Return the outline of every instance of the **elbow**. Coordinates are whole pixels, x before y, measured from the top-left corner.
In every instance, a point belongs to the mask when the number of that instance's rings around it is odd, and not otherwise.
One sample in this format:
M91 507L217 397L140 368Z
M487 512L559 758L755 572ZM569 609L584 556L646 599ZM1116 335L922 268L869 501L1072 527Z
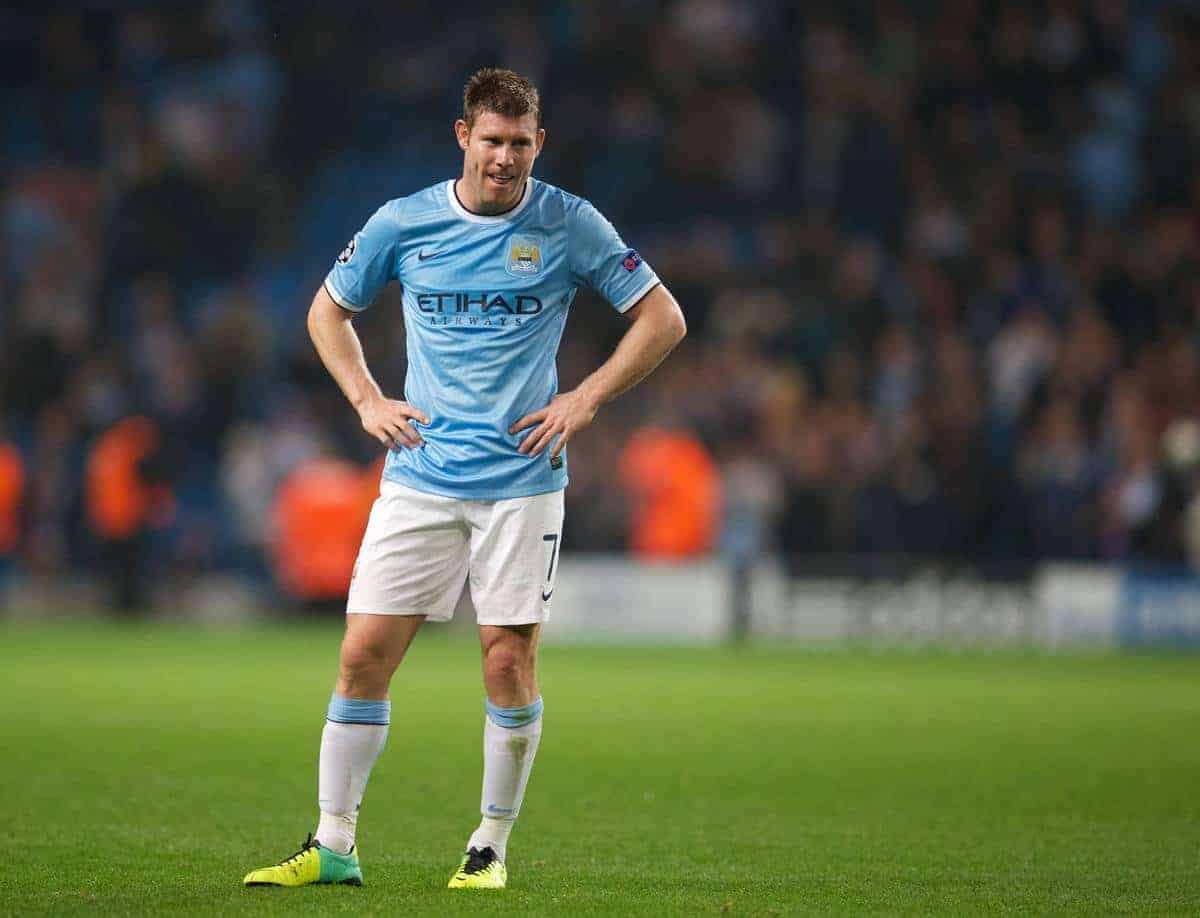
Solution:
M672 347L679 344L687 334L687 325L686 320L681 310L676 309L671 325Z
M315 301L308 310L306 324L308 333L311 340L316 343L318 336L319 319L317 314L318 310L318 305Z
M662 292L666 295L659 298L657 303L659 320L666 332L672 348L680 343L687 333L687 324L681 307L674 297L663 287L659 287L656 293Z

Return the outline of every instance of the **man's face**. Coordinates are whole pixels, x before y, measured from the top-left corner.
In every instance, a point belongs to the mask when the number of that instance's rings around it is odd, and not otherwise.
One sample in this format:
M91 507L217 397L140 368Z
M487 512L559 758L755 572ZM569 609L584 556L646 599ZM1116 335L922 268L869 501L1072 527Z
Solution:
M459 119L454 125L459 145L464 150L464 190L475 200L463 202L481 213L495 213L507 210L518 202L544 140L546 131L537 127L536 116L531 113L515 118L481 110L477 115L473 126L469 130L465 120Z

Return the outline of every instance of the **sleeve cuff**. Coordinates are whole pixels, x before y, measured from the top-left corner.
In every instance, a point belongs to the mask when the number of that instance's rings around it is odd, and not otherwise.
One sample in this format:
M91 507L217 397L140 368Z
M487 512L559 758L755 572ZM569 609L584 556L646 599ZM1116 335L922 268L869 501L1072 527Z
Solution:
M361 312L366 308L353 303L337 291L329 276L324 281L323 285L330 298L339 306L349 311L356 312Z
M620 313L625 313L644 297L648 293L655 287L659 285L660 281L655 274L646 283L625 299L619 304L614 304L614 308Z

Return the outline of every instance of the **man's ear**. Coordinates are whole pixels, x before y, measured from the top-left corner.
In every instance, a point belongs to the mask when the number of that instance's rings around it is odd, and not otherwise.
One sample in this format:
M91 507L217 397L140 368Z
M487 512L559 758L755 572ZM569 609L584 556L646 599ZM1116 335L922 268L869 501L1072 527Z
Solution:
M469 142L470 129L463 119L458 119L454 124L454 132L459 146L463 151L467 150Z

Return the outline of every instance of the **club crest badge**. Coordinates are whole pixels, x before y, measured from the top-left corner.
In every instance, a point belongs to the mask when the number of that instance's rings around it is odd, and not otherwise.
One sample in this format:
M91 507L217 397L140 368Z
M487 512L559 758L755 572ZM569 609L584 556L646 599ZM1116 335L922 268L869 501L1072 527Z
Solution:
M506 268L507 273L515 277L530 277L541 273L543 260L542 247L539 239L529 236L514 235L509 241Z

